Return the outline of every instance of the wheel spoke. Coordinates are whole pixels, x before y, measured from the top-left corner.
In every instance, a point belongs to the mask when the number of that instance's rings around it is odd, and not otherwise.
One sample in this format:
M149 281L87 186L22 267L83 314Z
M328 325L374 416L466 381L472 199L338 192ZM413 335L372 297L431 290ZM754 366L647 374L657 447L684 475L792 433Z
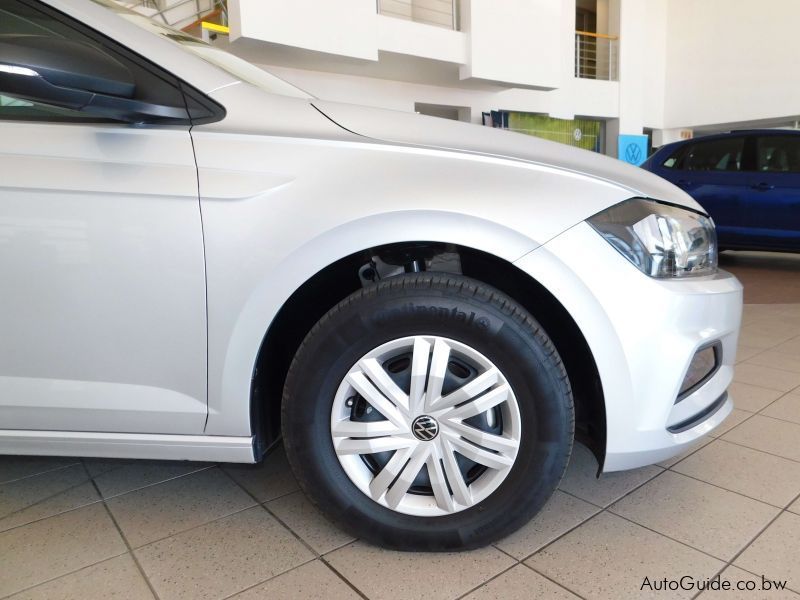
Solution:
M409 399L408 395L404 393L390 377L386 371L375 358L361 360L358 365L364 372L376 387L404 413L408 414L409 406Z
M419 414L423 410L424 394L429 362L430 349L431 345L421 337L417 337L414 341L411 370L410 392L409 397L409 410L411 415Z
M383 436L385 437L363 438L346 438L334 441L334 446L335 450L338 455L361 454L371 454L379 452L389 451L412 447L417 444L416 440L409 437L393 436Z
M426 462L427 470L430 480L433 493L439 508L448 512L452 512L454 508L453 503L453 499L447 485L447 481L443 470L440 453L440 448L439 444L434 444Z
M518 448L519 444L517 440L486 432L479 429L458 421L447 420L441 423L451 429L456 433L467 440L477 445L496 452L504 453Z
M465 402L479 395L497 383L499 378L499 373L497 369L492 367L477 377L460 388L441 398L431 403L431 410L440 410L452 407Z
M465 419L476 416L492 408L505 401L508 397L509 390L508 385L504 384L472 400L445 413L444 418L449 420L458 419Z
M468 506L472 504L472 498L471 493L464 479L455 457L454 450L448 439L441 437L439 443L446 475L456 501L463 506Z
M345 419L336 423L331 430L334 437L344 437L367 438L406 433L407 429L402 429L398 427L390 421L375 421L367 422Z
M496 454L467 442L452 434L445 432L445 435L456 451L465 457L477 463L493 469L505 469L513 464L513 458L500 454Z
M398 408L387 399L372 382L367 379L363 372L358 371L348 374L347 380L360 395L385 417L399 428L407 428L406 420Z
M389 490L386 494L386 500L390 507L396 508L400 503L430 454L431 446L426 444L420 444L413 449L411 457Z
M372 497L376 501L380 500L387 490L389 485L394 481L400 471L406 464L414 449L410 445L409 447L398 449L381 471L373 479L369 485L369 490Z
M450 347L443 339L437 338L434 343L430 366L430 370L425 395L424 410L429 410L435 403L441 399L442 389L446 375L450 354Z

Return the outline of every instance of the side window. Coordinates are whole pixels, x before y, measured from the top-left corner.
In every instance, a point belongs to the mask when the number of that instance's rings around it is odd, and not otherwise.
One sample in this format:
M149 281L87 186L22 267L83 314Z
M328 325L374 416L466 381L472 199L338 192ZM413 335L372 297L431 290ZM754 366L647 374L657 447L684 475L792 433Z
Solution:
M696 143L689 147L681 161L680 168L692 171L740 171L742 167L742 158L744 147L744 137L727 137L721 139Z
M800 135L794 136L786 136L776 135L759 137L756 142L757 170L761 172L775 172L800 173Z
M680 147L675 151L662 163L662 167L671 169L677 167L680 160L686 151L686 147Z
M175 77L148 63L130 51L77 22L72 21L49 8L21 0L0 0L0 42L5 36L12 41L21 37L34 35L67 40L97 47L128 69L135 85L133 95L130 100L167 108L175 107L179 111L186 108L187 102L179 82ZM49 121L105 121L109 120L96 114L54 106L38 101L31 101L25 97L13 97L13 92L7 90L0 92L0 120Z

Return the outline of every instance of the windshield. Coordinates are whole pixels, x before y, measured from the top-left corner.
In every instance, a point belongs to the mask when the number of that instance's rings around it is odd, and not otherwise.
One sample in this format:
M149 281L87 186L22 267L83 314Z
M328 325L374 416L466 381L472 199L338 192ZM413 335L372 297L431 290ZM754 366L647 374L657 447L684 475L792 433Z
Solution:
M121 17L138 26L178 44L186 50L207 62L225 71L240 80L248 83L270 93L307 99L314 99L311 95L281 79L230 53L215 47L181 31L159 23L143 15L123 7L110 0L93 0L94 2L112 10Z

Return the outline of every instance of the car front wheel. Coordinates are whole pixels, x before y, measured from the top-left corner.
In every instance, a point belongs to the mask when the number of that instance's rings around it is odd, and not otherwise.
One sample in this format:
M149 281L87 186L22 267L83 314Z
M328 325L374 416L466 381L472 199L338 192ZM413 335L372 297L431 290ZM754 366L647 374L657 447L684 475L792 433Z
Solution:
M479 547L507 535L535 516L553 492L565 470L573 441L574 411L568 378L553 344L530 314L501 292L461 276L422 273L395 277L354 293L326 314L307 336L290 367L284 391L282 424L287 456L303 490L327 516L354 535L382 546L407 550L449 550Z

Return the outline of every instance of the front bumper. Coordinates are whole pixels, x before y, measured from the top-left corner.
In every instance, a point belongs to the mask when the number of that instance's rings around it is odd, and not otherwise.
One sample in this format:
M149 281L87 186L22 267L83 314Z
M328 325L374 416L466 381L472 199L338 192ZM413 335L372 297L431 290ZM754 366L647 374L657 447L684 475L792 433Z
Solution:
M732 399L725 394L733 376L742 306L742 286L735 277L723 270L714 276L671 280L657 280L644 275L585 223L580 223L514 263L549 289L569 312L583 333L595 359L602 384L606 413L606 448L603 471L624 470L658 462L677 454L719 425L733 409ZM718 341L721 349L720 366L710 378L676 404L680 389L691 360L699 349Z

